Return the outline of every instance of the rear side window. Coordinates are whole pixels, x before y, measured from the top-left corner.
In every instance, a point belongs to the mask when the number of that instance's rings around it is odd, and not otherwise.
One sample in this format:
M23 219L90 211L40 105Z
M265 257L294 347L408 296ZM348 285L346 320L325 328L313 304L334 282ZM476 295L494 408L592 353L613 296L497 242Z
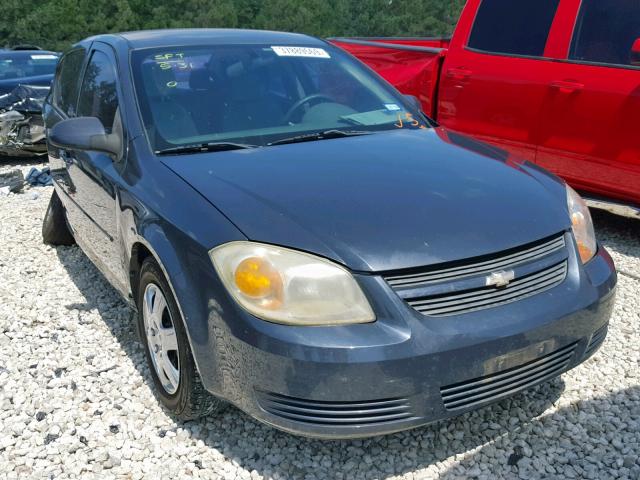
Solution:
M471 34L468 45L471 48L488 52L505 54L529 56L543 56L547 40L560 0L483 0L479 8Z
M54 95L54 104L61 110L69 116L74 116L76 103L78 96L79 80L85 55L85 50L75 50L67 54L63 57L55 84Z
M86 69L81 89L78 105L78 116L87 116L99 118L108 134L111 132L118 104L116 85L116 78L114 66L106 54L95 50Z
M582 61L621 65L631 65L631 50L636 39L640 38L640 2L636 0L583 0L570 52L570 59Z

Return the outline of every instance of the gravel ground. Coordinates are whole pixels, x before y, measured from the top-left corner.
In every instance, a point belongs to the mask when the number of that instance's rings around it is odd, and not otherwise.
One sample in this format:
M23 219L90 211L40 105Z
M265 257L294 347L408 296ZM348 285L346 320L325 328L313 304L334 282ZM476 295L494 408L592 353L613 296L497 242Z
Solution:
M77 247L50 248L41 244L41 223L52 188L27 189L23 194L0 197L0 450L0 478L179 478L270 479L475 478L640 478L640 223L603 213L594 213L600 240L610 249L621 272L617 305L607 341L596 356L559 379L502 402L452 420L398 434L359 441L327 442L297 438L261 425L233 407L217 417L194 422L176 422L155 402L143 353L133 331L130 310ZM32 164L20 163L26 174Z

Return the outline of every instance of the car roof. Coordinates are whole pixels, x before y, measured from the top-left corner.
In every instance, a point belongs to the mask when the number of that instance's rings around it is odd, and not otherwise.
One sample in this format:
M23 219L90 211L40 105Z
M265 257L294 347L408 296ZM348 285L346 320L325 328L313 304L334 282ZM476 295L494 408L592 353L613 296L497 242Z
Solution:
M231 29L163 29L161 30L145 30L95 36L86 40L101 41L108 43L115 43L123 39L128 43L130 49L138 49L154 47L183 46L210 44L214 45L235 44L276 44L314 46L325 45L322 40L302 34L257 30Z

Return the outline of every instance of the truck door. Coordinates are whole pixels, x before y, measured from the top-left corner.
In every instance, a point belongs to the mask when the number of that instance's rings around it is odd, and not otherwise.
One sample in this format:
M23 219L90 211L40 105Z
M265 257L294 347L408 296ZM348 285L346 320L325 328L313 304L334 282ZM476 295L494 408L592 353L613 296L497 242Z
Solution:
M636 0L584 0L572 11L572 18L576 20L572 35L568 31L563 57L554 65L554 75L547 87L547 95L542 118L537 163L566 178L574 187L596 195L625 200L640 205L640 135L637 130L640 123L640 58L635 59L632 50L640 48L640 3Z
M519 157L533 161L536 153L537 131L540 113L551 77L549 70L552 60L545 57L545 47L561 0L469 0L462 15L443 65L437 117L440 123L453 130L469 134L505 149Z

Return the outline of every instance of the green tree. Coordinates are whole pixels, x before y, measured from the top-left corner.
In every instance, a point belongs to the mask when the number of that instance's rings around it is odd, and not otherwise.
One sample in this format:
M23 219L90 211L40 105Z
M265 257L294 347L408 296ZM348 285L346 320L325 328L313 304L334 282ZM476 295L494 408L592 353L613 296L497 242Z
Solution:
M50 49L63 50L85 37L101 33L157 28L202 27L252 28L300 32L323 37L334 36L433 36L450 34L465 0L3 0L0 21L0 45L12 45L20 43L34 43Z

